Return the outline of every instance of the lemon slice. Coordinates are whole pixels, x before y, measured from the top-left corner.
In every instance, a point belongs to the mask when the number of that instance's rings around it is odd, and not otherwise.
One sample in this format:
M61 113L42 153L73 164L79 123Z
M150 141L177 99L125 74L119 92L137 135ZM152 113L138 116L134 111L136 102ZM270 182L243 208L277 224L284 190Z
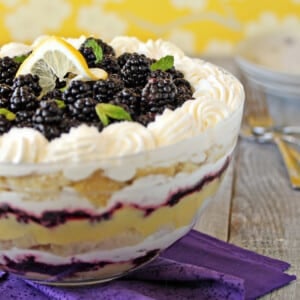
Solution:
M70 44L63 39L58 37L46 37L40 42L29 56L25 60L21 65L17 72L16 76L23 75L30 73L39 76L39 83L44 93L54 89L57 77L61 80L64 78L66 74L70 72L81 77L90 80L107 79L107 73L100 68L96 73L90 70L84 58L80 52Z

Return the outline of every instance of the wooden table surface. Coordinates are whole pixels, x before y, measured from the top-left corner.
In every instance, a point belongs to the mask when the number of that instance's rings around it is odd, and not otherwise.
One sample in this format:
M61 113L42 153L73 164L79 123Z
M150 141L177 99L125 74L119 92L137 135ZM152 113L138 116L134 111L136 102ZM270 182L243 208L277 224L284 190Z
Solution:
M213 201L211 201L197 224L196 229L239 246L252 250L261 254L284 260L292 264L287 273L298 275L299 280L262 298L265 299L279 299L283 300L300 299L300 191L295 191L290 187L286 170L276 146L272 144L261 144L240 140L235 151L235 158L230 167L221 188ZM300 125L300 100L277 99L271 96L268 100L272 115L279 124L287 124ZM223 67L238 76L238 70L233 59L215 58L204 58Z

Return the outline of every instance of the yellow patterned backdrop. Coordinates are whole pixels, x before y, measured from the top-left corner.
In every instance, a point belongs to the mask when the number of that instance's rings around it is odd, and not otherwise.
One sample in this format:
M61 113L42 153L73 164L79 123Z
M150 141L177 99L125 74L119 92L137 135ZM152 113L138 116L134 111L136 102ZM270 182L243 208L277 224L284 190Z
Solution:
M39 35L44 34L57 34L75 37L82 34L88 35L92 34L108 39L118 35L133 35L143 39L159 37L173 41L190 54L204 53L215 54L231 54L235 44L244 37L263 31L280 27L300 27L300 0L165 0L66 0L0 0L0 42L4 43L13 40L29 42Z

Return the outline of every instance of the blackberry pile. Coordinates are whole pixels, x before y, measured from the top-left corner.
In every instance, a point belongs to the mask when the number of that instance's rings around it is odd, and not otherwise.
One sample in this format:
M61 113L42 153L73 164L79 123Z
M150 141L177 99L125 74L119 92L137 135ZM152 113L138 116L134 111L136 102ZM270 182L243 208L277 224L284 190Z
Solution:
M72 128L84 124L97 127L100 132L104 127L96 111L96 106L101 103L120 107L128 113L132 120L145 125L154 120L156 115L162 113L165 108L174 109L180 106L187 100L192 98L193 91L188 81L184 79L184 75L172 66L166 70L157 69L153 71L152 65L156 61L138 53L124 53L117 57L113 48L100 39L88 38L82 45L79 50L85 59L89 67L96 67L103 68L108 74L108 78L104 80L90 81L84 81L74 80L69 82L57 80L56 88L42 96L38 77L30 74L15 77L19 64L12 58L6 57L0 58L0 135L6 133L13 127L28 127L39 130L49 141L67 132ZM94 50L88 42L92 40L101 50L101 59L96 55ZM109 123L119 122L121 120L109 116ZM14 113L14 118L7 118L6 113Z

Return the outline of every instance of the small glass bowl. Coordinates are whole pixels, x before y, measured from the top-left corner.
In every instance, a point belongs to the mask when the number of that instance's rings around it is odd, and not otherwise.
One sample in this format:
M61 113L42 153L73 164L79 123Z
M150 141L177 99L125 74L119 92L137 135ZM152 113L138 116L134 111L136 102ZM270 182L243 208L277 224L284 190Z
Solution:
M287 98L295 100L299 100L300 94L300 88L299 84L300 78L300 73L299 69L300 63L299 53L300 49L300 37L299 28L290 29L292 28L282 29L271 31L254 36L241 41L237 48L236 55L236 62L244 74L254 85L259 87L269 95L273 97Z

